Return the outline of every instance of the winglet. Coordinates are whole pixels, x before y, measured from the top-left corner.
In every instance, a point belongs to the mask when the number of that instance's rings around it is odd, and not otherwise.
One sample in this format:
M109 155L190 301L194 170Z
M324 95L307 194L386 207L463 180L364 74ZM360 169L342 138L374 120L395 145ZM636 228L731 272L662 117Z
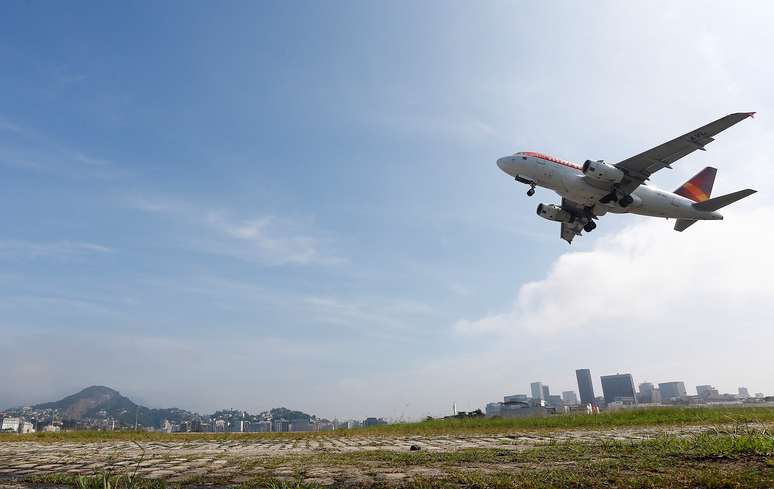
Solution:
M747 113L748 117L753 118L754 118L754 117L756 113L757 112L751 112Z

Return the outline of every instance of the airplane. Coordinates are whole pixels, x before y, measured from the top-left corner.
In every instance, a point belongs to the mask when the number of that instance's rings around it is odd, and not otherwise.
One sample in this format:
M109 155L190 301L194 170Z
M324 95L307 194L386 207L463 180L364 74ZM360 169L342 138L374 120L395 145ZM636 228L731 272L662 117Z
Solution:
M529 185L528 196L533 196L537 186L553 190L562 197L561 205L540 203L536 211L540 217L561 223L560 237L571 244L574 238L581 235L581 231L590 232L596 228L595 220L609 212L619 214L628 213L676 220L674 230L681 232L700 220L723 220L718 210L756 192L749 188L718 197L710 198L717 169L708 166L673 192L666 191L647 183L652 174L664 168L671 169L674 162L697 150L705 151L704 146L713 141L717 134L749 117L753 117L756 112L742 112L728 115L679 137L615 164L609 164L601 160L587 160L580 165L538 152L524 151L497 159L497 166L518 182Z

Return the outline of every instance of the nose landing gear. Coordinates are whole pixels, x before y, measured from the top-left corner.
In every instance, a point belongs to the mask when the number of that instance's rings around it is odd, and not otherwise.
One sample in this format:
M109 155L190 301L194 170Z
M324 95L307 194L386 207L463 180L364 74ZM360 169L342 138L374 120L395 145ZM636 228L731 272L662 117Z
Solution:
M531 197L532 196L535 194L535 186L533 183L530 188L527 192L527 196Z

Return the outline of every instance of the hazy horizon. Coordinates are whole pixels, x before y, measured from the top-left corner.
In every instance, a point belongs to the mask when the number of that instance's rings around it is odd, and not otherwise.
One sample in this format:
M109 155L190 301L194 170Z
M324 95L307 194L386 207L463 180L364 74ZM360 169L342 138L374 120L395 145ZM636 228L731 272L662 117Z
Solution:
M544 381L553 391L576 390L575 369L590 368L598 394L600 374L632 373L635 383L683 380L689 392L704 383L732 393L740 386L772 395L774 232L769 224L774 210L774 65L765 62L774 43L774 5L766 2L533 3L365 2L110 3L9 1L2 5L0 90L7 95L0 110L0 219L0 408L57 400L90 385L105 385L148 407L178 407L202 413L225 407L257 412L281 405L331 418L418 417L478 408L507 394L529 393L529 382ZM724 222L699 222L681 234L672 231L673 221L610 215L570 246L559 239L558 225L534 215L538 202L559 203L559 196L540 188L534 197L495 167L496 158L522 150L540 151L578 163L590 158L618 162L732 112L758 113L719 135L714 142L654 175L649 183L671 191L706 166L718 167L714 196L749 187L759 192L724 211Z

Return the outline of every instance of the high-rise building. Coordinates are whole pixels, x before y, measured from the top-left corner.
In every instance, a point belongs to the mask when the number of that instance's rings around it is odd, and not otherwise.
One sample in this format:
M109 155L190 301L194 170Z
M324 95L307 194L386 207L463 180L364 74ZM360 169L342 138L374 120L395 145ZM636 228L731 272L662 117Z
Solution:
M542 382L533 382L530 384L531 394L533 399L540 400L545 399L543 395L543 386Z
M661 403L662 398L661 397L660 389L658 388L654 388L651 394L651 402L654 403Z
M659 388L662 400L665 401L673 400L677 399L681 399L687 396L687 392L683 381L675 381L673 382L659 383Z
M581 404L595 404L595 397L591 375L589 369L579 369L575 371L578 385Z
M628 374L621 374L602 376L601 379L604 399L607 404L617 401L621 401L628 403L637 404L637 400L632 375Z
M570 405L577 405L578 403L578 399L575 392L573 391L563 391L562 394L562 398L565 404Z
M551 397L550 392L549 386L544 384L543 386L542 384L542 389L543 397L541 397L545 400L547 400Z
M750 396L748 388L744 387L739 387L738 390L738 396L741 398L749 398Z
M639 390L638 401L642 403L651 403L656 402L653 395L654 389L654 385L649 382L644 382L639 384Z

